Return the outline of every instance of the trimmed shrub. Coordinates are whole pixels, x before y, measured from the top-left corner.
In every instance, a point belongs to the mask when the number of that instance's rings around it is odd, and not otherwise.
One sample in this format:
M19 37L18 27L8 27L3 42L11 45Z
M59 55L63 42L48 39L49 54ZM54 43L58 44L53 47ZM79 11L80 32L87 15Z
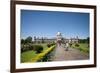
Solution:
M72 45L72 43L69 43L70 48Z
M78 47L79 47L79 44L76 43L75 46Z
M49 44L47 44L48 49L51 45Z
M48 48L56 44L54 43L48 43L47 46Z
M36 53L41 53L43 51L43 47L40 45L34 45L33 48L34 51L36 51Z
M49 53L56 47L54 44L53 46L49 48L41 53L39 53L36 57L31 59L31 62L37 62L41 60Z
M23 52L27 51L32 50L36 51L36 53L41 53L43 51L43 47L40 45L26 44L28 45L24 44L26 45L22 44L21 47L21 52Z

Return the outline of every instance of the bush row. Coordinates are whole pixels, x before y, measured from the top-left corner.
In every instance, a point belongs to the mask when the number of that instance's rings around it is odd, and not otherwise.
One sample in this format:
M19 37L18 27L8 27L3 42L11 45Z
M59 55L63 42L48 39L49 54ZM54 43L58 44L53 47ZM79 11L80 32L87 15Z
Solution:
M36 56L35 58L31 59L31 62L36 62L41 60L49 53L57 46L54 45L52 46L41 53Z
M48 48L56 44L54 43L48 43L47 46Z
M77 47L81 46L77 43L74 45Z
M36 53L41 53L43 51L43 47L40 45L34 45L30 44L24 45L25 44L21 45L21 52L23 52L27 51L32 50L36 51Z

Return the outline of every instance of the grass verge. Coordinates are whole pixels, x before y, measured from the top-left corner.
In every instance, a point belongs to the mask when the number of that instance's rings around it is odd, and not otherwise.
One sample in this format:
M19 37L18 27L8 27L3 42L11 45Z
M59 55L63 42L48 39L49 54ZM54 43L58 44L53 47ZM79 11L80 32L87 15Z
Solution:
M32 50L21 53L21 63L32 62L36 62L41 59L55 48L55 45L50 47L51 48L47 48L47 44L40 44L42 45L44 49L42 50L44 51L38 54L36 54L36 52Z
M86 54L89 54L89 48L87 43L79 43L79 46L75 46L75 44L72 45L72 47L77 49Z
M31 59L37 55L35 52L36 51L31 50L29 51L28 51L21 53L21 61L22 63L30 61L30 59Z

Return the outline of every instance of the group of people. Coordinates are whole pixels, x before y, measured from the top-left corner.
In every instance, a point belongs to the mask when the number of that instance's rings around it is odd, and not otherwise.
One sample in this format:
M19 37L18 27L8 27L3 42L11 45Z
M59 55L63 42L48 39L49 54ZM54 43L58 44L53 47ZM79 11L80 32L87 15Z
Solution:
M63 46L65 49L65 51L68 51L69 45L69 43L67 42L61 43L61 42L57 45L60 46L63 44Z

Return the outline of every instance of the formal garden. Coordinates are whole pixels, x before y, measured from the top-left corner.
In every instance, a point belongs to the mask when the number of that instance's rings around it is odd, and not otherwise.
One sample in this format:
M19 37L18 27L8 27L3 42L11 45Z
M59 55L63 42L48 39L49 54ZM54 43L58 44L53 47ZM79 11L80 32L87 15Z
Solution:
M51 61L50 57L52 56L52 52L56 46L55 43L36 43L32 41L32 37L28 36L30 37L28 37L25 39L21 39L21 63L30 62L42 62Z
M73 42L69 42L67 46L68 50L67 51L63 49L66 49L66 45L64 45L64 40L62 40L63 42L61 44L63 45L57 46L57 43L53 42L44 42L43 38L41 41L42 42L38 42L32 41L32 37L30 36L25 39L21 39L21 63L27 63L42 62L47 62L56 60L60 61L58 60L65 60L69 59L69 57L68 55L72 55L70 57L72 57L72 59L76 58L77 60L77 57L80 57L81 54L82 56L80 59L87 59L89 55L89 37L88 37L85 39L79 39L78 42L74 42L73 44ZM85 54L87 56L84 58ZM60 58L63 57L63 59ZM75 53L77 54L72 54ZM80 54L80 55L76 55L79 54Z

